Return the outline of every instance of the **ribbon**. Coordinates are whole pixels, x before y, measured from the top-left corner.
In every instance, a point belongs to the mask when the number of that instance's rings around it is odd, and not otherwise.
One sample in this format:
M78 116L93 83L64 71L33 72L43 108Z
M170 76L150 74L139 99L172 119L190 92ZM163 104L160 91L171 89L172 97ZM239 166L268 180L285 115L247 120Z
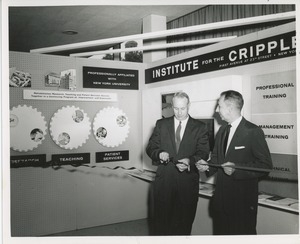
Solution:
M260 172L273 173L277 173L292 174L297 175L297 173L288 172L284 171L285 172L279 172L272 169L260 168L255 167L239 166L236 165L232 166L234 165L222 166L217 164L209 163L206 165L213 167L221 168L228 167L241 170L254 171Z

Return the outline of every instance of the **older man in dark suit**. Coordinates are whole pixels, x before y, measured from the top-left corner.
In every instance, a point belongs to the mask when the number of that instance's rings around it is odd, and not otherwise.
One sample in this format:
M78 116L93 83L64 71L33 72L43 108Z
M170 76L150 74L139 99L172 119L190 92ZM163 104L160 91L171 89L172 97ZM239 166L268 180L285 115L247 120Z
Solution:
M272 163L270 154L263 131L256 125L248 121L242 117L241 112L244 102L242 95L236 91L230 90L221 93L218 103L217 111L222 119L228 123L228 125L221 126L216 136L215 143L210 162L212 167L209 167L203 159L196 163L196 166L200 171L205 172L209 176L217 173L216 187L212 201L212 211L214 226L214 233L218 235L231 235L256 234L256 226L258 195L258 184L259 178L267 173L268 169L272 169Z
M192 118L188 113L190 105L190 100L186 93L180 92L175 94L172 100L172 104L175 116L168 118L158 120L148 144L146 151L148 155L158 167L153 185L154 218L153 217L154 235L190 235L197 207L199 188L199 173L194 164L201 159L207 160L209 153L208 132L205 124Z

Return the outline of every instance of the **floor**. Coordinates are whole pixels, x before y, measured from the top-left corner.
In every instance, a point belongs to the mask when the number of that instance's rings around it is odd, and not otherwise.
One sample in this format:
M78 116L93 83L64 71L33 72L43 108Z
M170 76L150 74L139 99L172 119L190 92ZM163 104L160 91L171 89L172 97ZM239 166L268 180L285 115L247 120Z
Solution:
M51 236L147 236L149 235L148 220L146 219L140 219L142 220L138 220L120 223L102 226L83 229L58 233L50 235Z

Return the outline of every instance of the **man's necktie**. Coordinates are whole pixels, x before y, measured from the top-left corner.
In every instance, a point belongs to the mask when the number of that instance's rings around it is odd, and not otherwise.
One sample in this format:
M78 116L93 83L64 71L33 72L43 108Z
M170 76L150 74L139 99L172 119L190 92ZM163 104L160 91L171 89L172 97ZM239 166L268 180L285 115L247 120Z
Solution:
M231 126L232 125L228 124L225 129L224 134L223 149L224 155L226 154L226 150L228 141L228 138L230 131Z
M175 136L176 148L177 152L178 152L181 140L180 134L181 130L181 121L180 121L178 126L176 130Z

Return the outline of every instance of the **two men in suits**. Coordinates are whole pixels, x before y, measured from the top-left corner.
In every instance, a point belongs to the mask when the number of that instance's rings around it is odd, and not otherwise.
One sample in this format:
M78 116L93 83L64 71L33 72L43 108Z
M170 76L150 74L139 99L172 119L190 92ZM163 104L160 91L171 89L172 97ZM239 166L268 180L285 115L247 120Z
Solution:
M206 172L207 177L217 173L216 186L212 201L212 211L214 227L214 234L221 235L245 235L256 234L256 226L258 195L258 184L259 178L266 174L263 169L272 169L272 163L270 154L263 131L256 125L248 121L240 114L244 103L242 95L236 91L230 90L221 93L218 103L217 111L222 119L228 123L230 128L227 143L225 133L228 125L221 126L215 138L215 145L208 165L206 161L201 160L196 163L196 167L202 172ZM245 168L251 168L255 170L245 170Z
M172 105L174 113L173 117L158 120L157 122L146 149L147 154L158 167L153 185L153 218L153 235L190 235L197 207L199 188L199 172L195 165L200 159L207 160L209 153L208 131L205 124L193 118L188 114L190 105L189 97L186 93L180 92L175 94L172 100Z

